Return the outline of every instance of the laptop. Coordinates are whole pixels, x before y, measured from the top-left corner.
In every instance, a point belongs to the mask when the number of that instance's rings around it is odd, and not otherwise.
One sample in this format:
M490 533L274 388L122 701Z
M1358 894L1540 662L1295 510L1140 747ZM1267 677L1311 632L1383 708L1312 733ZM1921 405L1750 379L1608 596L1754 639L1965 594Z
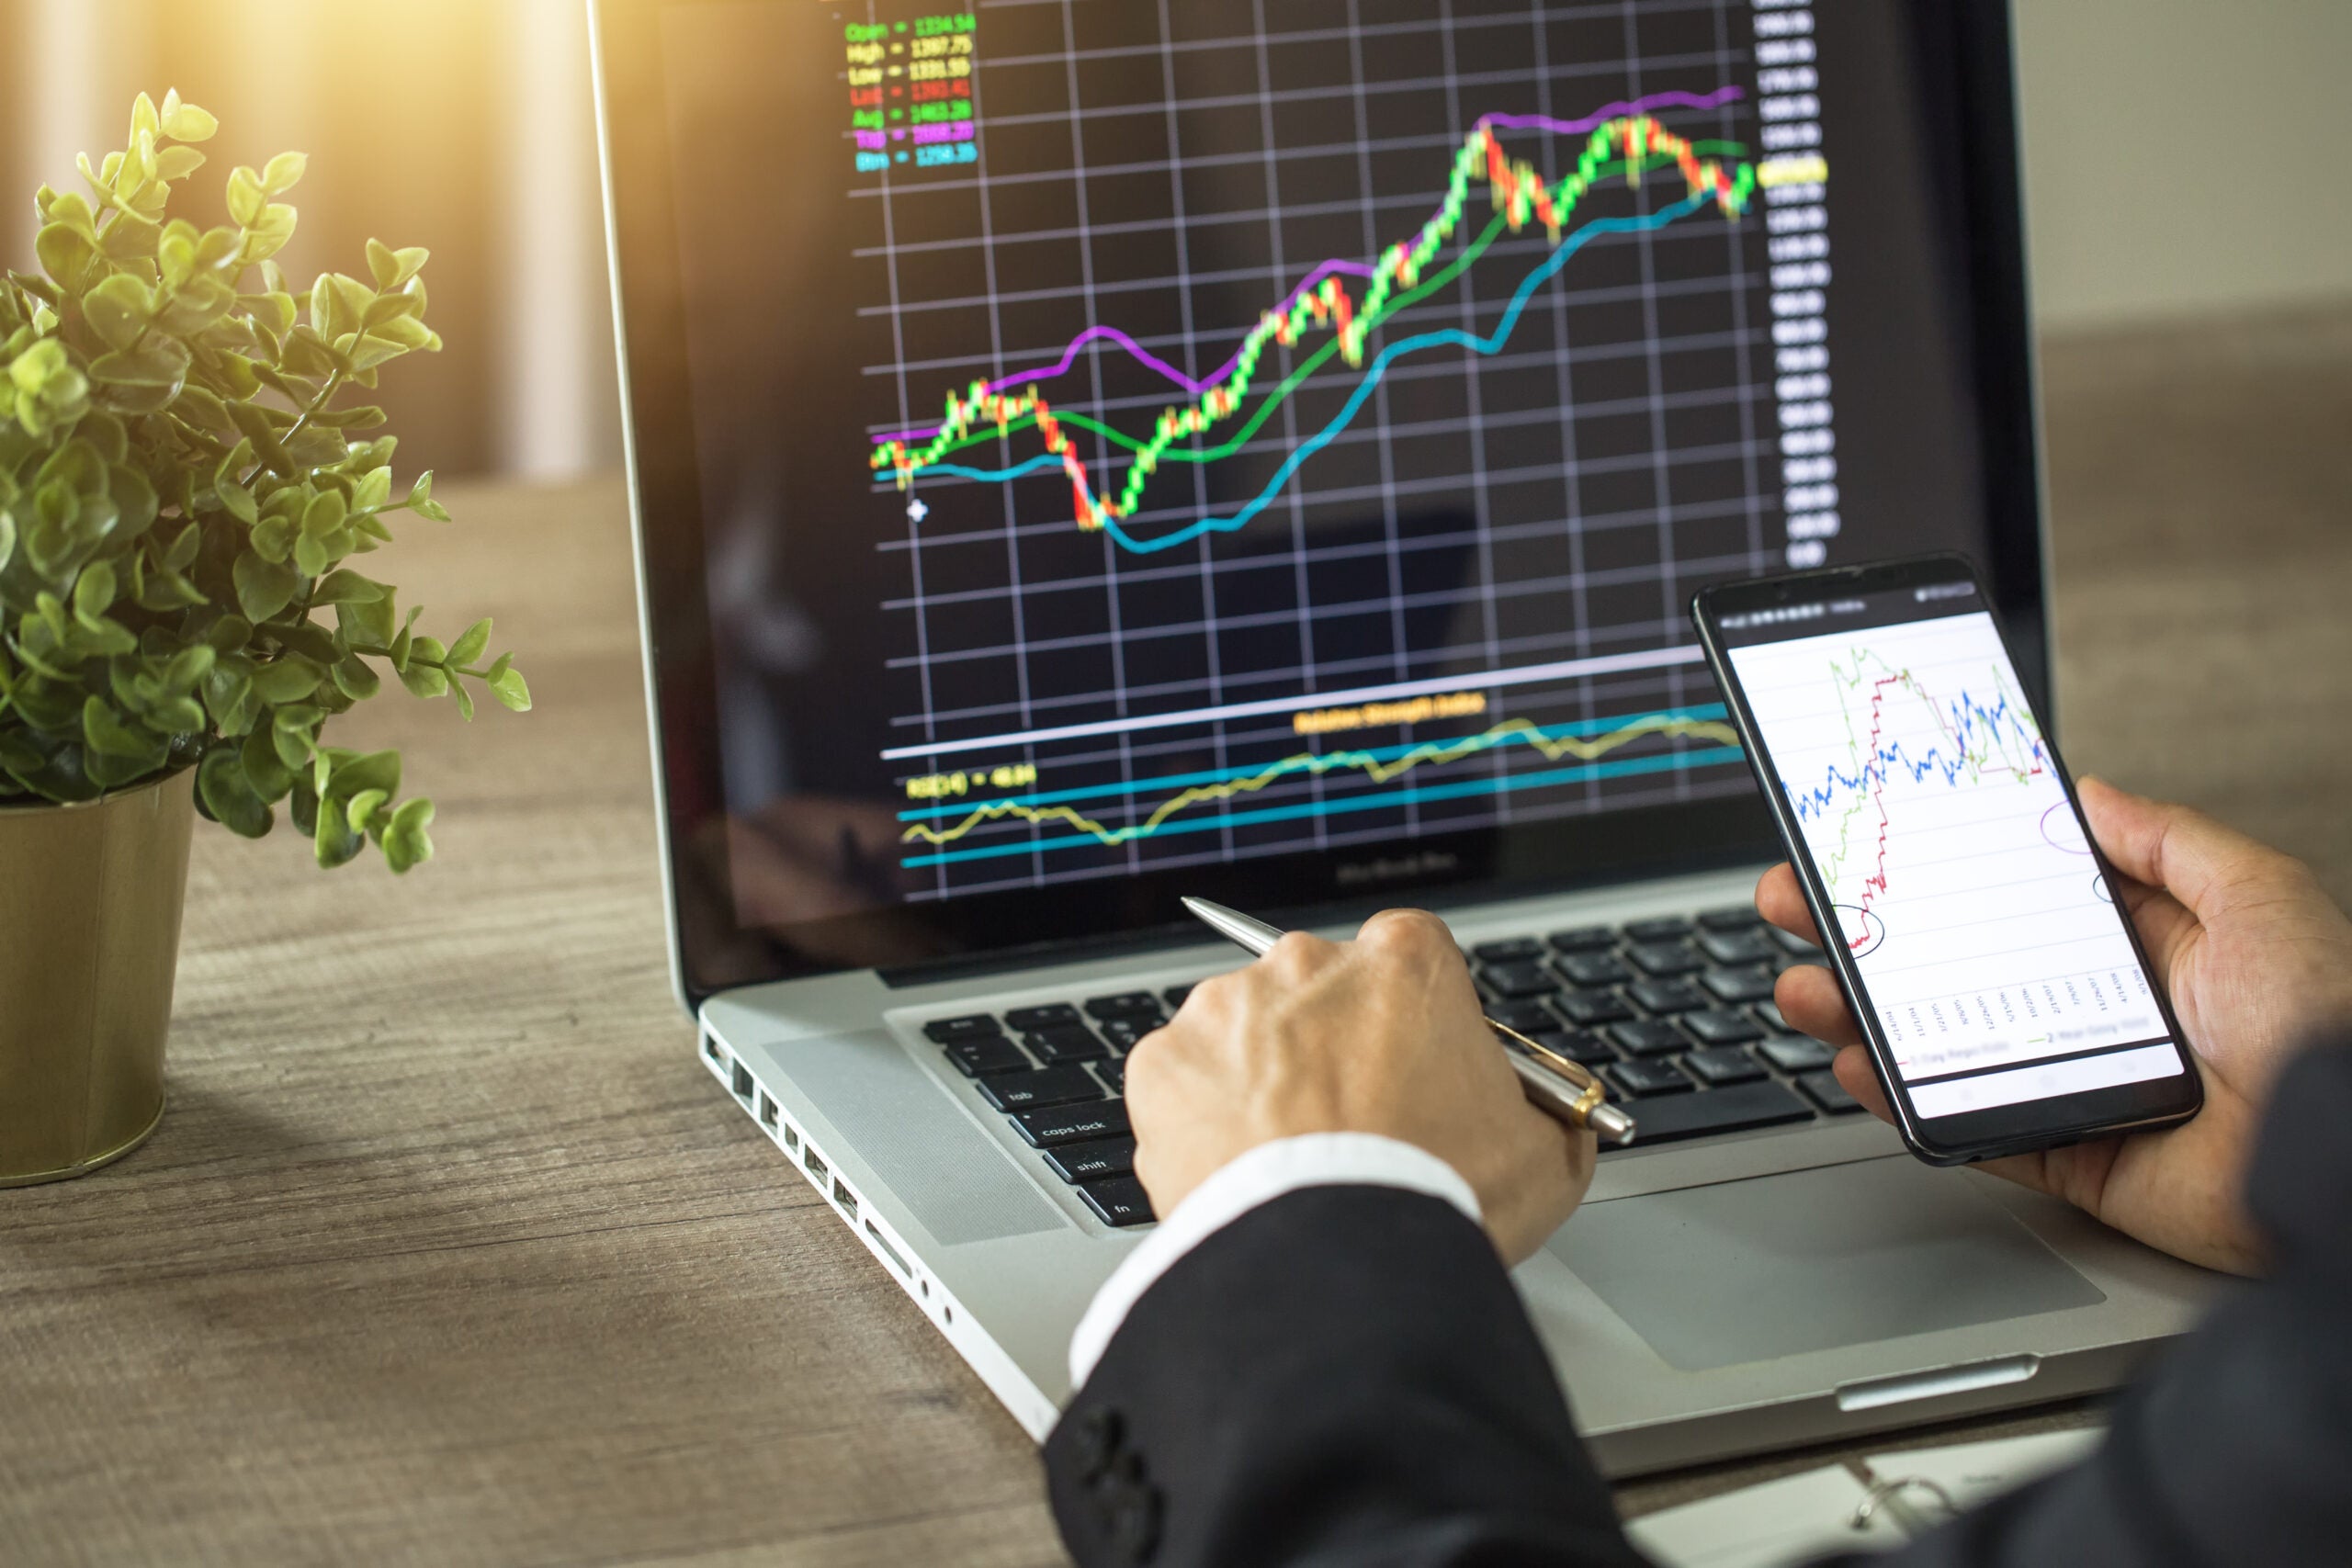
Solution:
M1067 1399L1069 1336L1092 1293L1151 1224L1121 1096L1124 1055L1206 976L1242 962L1182 913L1187 893L1338 936L1384 905L1441 911L1496 1017L1595 1066L1640 1122L1568 1226L1515 1276L1604 1466L1625 1474L2109 1389L2196 1309L2207 1277L1982 1174L1927 1168L1849 1099L1770 1005L1774 976L1812 951L1758 925L1749 895L1778 848L1685 613L1710 581L1944 548L1977 558L2047 704L2047 601L2008 24L2003 6L1726 0L598 0L596 59L674 976L707 1071L1023 1426L1042 1437Z

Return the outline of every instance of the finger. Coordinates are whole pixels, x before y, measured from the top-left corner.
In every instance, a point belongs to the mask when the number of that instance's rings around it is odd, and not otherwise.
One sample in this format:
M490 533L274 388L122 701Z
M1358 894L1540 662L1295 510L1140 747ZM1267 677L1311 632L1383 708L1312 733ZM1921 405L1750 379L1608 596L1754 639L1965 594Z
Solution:
M1840 1050L1831 1066L1839 1085L1867 1110L1881 1120L1891 1123L1894 1121L1888 1100L1871 1068L1867 1051L1859 1045L1849 1045Z
M1391 944L1414 948L1438 946L1456 952L1450 928L1438 917L1425 910L1400 908L1380 910L1363 922L1357 934L1358 942L1383 946Z
M1754 899L1758 912L1771 924L1817 945L1821 943L1812 915L1805 903L1792 865L1784 863L1766 872L1758 884Z
M2233 886L2242 884L2249 869L2266 867L2285 857L2190 807L2143 798L2089 776L2079 782L2078 795L2099 848L2121 874L2170 893L2186 909L2202 920L2210 920L2224 903Z
M1778 976L1773 999L1791 1026L1827 1043L1841 1046L1859 1044L1862 1034L1832 976L1826 969L1806 964L1792 967Z
M2113 891L2131 917L2159 976L2168 976L2176 959L2199 930L2199 921L2176 898L2165 890L2118 875Z

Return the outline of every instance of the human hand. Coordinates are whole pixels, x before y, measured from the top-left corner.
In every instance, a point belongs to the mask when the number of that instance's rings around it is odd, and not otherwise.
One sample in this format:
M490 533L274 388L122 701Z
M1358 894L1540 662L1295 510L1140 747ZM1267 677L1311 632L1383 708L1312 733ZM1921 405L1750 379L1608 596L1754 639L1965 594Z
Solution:
M1571 1213L1591 1180L1596 1149L1591 1133L1571 1134L1526 1102L1500 1045L1487 1028L1465 965L1444 923L1428 913L1393 909L1373 917L1348 943L1289 933L1257 963L1196 985L1171 1022L1139 1041L1126 1060L1125 1093L1137 1144L1134 1168L1159 1213L1168 1215L1209 1175L1250 1148L1283 1138L1315 1133L1352 1132L1385 1135L1422 1148L1450 1165L1476 1192L1491 1239L1508 1265L1528 1258Z
M2301 863L2187 807L2145 799L2086 777L2078 791L2094 835L2117 875L2114 892L2130 913L2203 1074L2206 1105L2194 1119L2176 1128L2093 1141L1984 1163L1980 1168L2070 1201L2119 1230L2191 1262L2246 1274L2259 1267L2263 1247L2241 1203L2243 1180L2272 1082L2291 1055L2329 1030L2352 1022L2352 926ZM1841 1049L1834 1066L1839 1083L1882 1119L1893 1120L1841 992L1827 969L1804 965L1782 973L1774 998L1791 1025ZM1757 908L1772 924L1818 942L1792 870L1785 863L1766 874L1757 888Z

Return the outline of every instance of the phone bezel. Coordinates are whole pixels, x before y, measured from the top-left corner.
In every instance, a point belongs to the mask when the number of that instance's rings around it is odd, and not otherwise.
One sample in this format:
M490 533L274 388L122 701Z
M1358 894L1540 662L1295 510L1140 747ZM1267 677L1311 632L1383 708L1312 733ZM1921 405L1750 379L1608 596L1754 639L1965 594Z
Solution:
M1930 1164L1955 1165L2076 1142L2090 1137L2176 1124L2193 1116L2204 1102L2201 1066L2188 1045L2167 996L2133 925L2119 904L2115 910L2135 957L2151 981L2159 1013L2186 1070L2167 1077L1946 1116L1924 1118L1914 1108L1857 964L1842 943L1825 942L1823 951L1862 1032L1873 1069L1908 1148ZM1967 580L1976 590L2013 668L2020 667L1994 601L1972 561L1959 554L1938 554L1721 584L1694 594L1690 610L1701 641L1819 932L1838 930L1826 888L1792 813L1787 793L1721 639L1719 621L1724 615L1810 602L1832 592L1870 593ZM2030 692L2019 692L2043 739L2056 778L2101 874L2114 887L2117 875L2090 832L2070 773Z

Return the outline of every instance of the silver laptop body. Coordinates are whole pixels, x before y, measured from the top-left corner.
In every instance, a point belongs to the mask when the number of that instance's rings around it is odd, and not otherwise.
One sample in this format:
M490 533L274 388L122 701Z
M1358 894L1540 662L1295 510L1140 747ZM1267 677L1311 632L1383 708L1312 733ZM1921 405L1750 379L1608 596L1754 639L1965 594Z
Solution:
M747 819L736 743L759 724L728 683L719 599L724 507L703 433L726 417L707 370L679 345L772 330L772 355L796 353L788 307L772 302L698 327L696 267L724 265L728 227L673 228L693 204L698 115L718 126L746 60L797 86L783 100L858 90L860 62L900 59L862 6L820 69L773 43L819 0L597 0L597 67L674 970L704 1066L786 1168L808 1182L1029 1433L1042 1438L1070 1393L1066 1359L1072 1326L1143 1228L1111 1224L929 1026L1066 1004L1100 1030L1089 1002L1177 988L1240 962L1232 949L1188 935L1168 903L1181 876L1136 882L1150 913L994 952L987 920L962 927L950 954L857 963L861 942L885 954L937 904L734 928L711 911L707 868ZM1804 1100L1804 1119L1609 1153L1579 1214L1515 1278L1604 1468L1622 1475L2109 1390L2195 1312L2211 1278L2109 1233L2068 1208L1978 1174L1918 1165L1875 1120ZM1771 132L1824 111L1803 85L1815 57L1883 49L1917 73L1962 72L1939 134L1969 145L1983 180L1970 216L1994 235L1971 299L1976 380L1948 394L1973 433L1966 546L1993 559L2013 623L2041 617L2044 588L2004 17L1876 6L1867 26L1772 0L1718 0L1713 94L1653 95L1661 121L1704 112L1799 161L1821 144ZM1380 896L1440 908L1464 947L1741 907L1772 852L1768 838L1717 833L1705 854L1624 859L1602 829L1586 864L1550 847L1542 875L1518 876L1502 839L1457 858L1446 839L1338 841L1299 876L1299 898L1254 901L1261 911L1341 936ZM1845 533L1774 489L1786 536L1740 570L1817 562L1825 537L1880 554L1954 536L1856 521L1933 452L1872 463L1848 434ZM986 6L910 35L962 38L978 83L1017 85L1019 15ZM1889 399L1920 364L1856 331L1840 408ZM848 118L827 108L792 157L846 157ZM1663 648L1620 662L1688 672L1689 630L1665 626ZM978 145L1014 148L1019 118L981 102ZM1782 398L1779 461L1826 448L1786 440L1815 416ZM1250 864L1243 852L1182 888L1250 904L1216 877ZM1378 52L1379 27L1300 36ZM1511 672L1467 669L1459 683L1507 696ZM1786 211L1759 198L1754 210L1774 235L1805 231ZM1831 289L1826 309L1864 318L1878 297ZM796 468L768 470L791 525ZM1771 190L1806 187L1804 164L1784 163ZM1600 673L1610 660L1588 653L1563 679ZM1793 400L1828 408L1825 376ZM800 852L788 824L763 841ZM892 773L941 765L943 746ZM818 605L831 583L797 584ZM837 826L846 860L858 829Z

